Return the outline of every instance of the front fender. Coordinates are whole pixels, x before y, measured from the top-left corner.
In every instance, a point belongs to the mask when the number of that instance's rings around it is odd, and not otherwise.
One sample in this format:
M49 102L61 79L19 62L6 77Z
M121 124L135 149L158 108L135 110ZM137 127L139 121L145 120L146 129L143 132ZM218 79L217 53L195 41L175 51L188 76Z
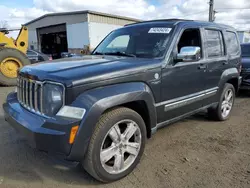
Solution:
M70 155L68 157L69 160L80 161L84 158L84 155L88 146L89 141L93 133L95 127L100 117L107 109L127 103L135 101L143 101L146 103L150 116L150 122L151 128L156 126L156 111L154 105L155 101L152 93L149 87L145 83L139 82L133 82L131 83L126 83L107 86L90 90L85 92L79 96L77 98L72 104L72 106L78 107L86 109L86 113L80 124L80 127L75 141L72 147Z

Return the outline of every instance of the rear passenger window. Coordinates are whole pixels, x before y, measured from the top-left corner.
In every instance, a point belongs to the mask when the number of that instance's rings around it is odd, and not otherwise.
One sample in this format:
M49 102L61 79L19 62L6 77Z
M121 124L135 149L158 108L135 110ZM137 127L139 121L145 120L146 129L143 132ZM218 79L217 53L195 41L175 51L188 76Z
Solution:
M227 53L230 55L237 55L239 52L239 45L236 34L233 32L226 32L225 39L226 39L227 47Z
M222 35L220 31L212 30L205 30L206 32L206 36L207 40L206 44L206 48L208 55L208 57L219 57L224 56L224 47Z

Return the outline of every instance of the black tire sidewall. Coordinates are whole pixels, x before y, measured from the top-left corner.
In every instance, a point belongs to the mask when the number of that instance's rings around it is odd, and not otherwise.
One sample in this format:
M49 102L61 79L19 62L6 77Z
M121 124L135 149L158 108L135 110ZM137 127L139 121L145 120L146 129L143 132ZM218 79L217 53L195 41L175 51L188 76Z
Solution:
M230 89L233 91L233 104L231 105L234 105L236 93L235 95L235 89L233 85L228 83L226 83L223 90L221 95L220 98L219 104L217 110L217 114L219 119L223 121L228 119L230 117L232 110L231 108L231 110L227 117L223 117L222 114L221 109L224 96L226 92Z
M120 179L124 177L133 171L133 170L139 162L142 155L144 151L146 138L146 128L143 120L140 115L135 112L132 111L121 114L118 115L120 116L116 116L108 120L99 133L100 133L95 141L92 156L95 163L93 166L96 173L100 178L101 179L107 182L115 181ZM128 169L123 172L119 174L109 174L102 166L100 160L100 149L104 138L113 125L114 125L118 122L125 119L129 119L135 121L139 127L141 131L142 137L140 150L138 155L134 162Z
M23 66L31 64L29 60L26 56L26 55L16 49L12 48L4 48L0 49L0 61L1 63L4 59L13 57L14 58L18 59L22 64ZM16 85L16 78L10 78L6 77L0 70L0 83L8 86L15 85Z

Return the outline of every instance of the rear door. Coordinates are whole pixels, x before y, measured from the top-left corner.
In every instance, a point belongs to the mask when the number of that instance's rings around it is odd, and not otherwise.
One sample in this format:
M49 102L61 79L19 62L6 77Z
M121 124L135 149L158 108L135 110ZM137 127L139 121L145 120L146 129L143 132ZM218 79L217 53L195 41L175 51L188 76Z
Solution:
M216 101L216 94L218 90L220 80L223 72L230 66L228 63L228 58L226 54L225 45L225 41L223 33L223 31L218 29L212 28L203 28L203 33L205 41L205 53L207 69L205 76L205 89L209 91L211 91L209 96L204 100L204 106L212 103Z

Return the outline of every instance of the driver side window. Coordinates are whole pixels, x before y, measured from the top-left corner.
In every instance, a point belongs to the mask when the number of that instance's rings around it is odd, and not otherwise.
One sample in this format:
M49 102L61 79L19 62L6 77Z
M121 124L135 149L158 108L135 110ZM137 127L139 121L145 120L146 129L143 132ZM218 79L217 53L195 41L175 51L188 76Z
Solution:
M191 28L193 29L186 29L182 34L180 38L176 48L177 52L177 62L190 62L199 61L202 57L202 49L201 34L199 28L195 29Z
M178 52L179 54L182 47L187 47L194 46L202 48L201 43L201 39L200 30L198 29L186 29L183 33L180 39L177 48L178 46Z

